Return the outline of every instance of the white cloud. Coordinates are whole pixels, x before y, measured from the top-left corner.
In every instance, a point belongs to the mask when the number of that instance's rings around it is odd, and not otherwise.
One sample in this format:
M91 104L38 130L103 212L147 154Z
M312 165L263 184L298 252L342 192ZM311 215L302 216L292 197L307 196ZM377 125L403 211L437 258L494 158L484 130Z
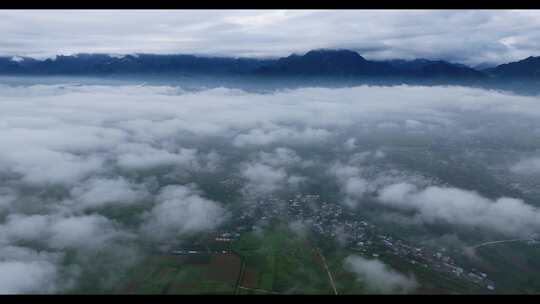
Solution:
M330 136L330 132L324 129L307 128L303 130L296 130L291 128L283 127L281 128L268 130L254 129L251 130L246 133L238 135L234 140L234 145L239 147L252 146L265 146L277 143L282 143L284 142L306 144L322 142L328 137Z
M57 275L57 268L53 265L47 262L39 261L24 262L16 261L2 261L0 264L0 273L10 275L0 275L0 294L13 294L37 292L42 293L55 292L54 284L50 281L55 279Z
M353 150L357 147L356 140L355 138L349 138L344 144L345 149L351 151L349 150Z
M347 194L352 196L354 197L361 198L369 189L369 185L367 181L365 179L357 177L352 177L348 179L347 180L344 186L344 190Z
M258 153L258 158L260 162L274 167L285 167L302 165L302 158L298 156L298 155L294 150L287 148L279 147L271 152L266 152L262 151Z
M482 228L505 234L525 237L532 233L540 231L540 210L533 206L526 203L522 200L513 198L503 197L493 200L484 197L475 192L451 187L430 186L424 189L418 189L415 185L407 183L398 183L381 188L378 193L378 199L380 203L400 209L416 211L418 219L429 223L442 222L461 226Z
M200 160L201 166L200 170L204 170L208 172L215 172L220 170L223 169L224 160L222 156L218 153L213 150L208 153L202 156Z
M51 293L58 292L61 288L65 288L71 284L70 278L61 278L59 267L62 255L54 252L38 251L29 248L14 246L7 246L0 248L0 294L6 294Z
M340 162L335 162L337 163L332 164L329 169L329 173L336 176L338 179L342 180L346 180L350 178L354 177L360 174L361 171L359 167L352 165L348 164L344 164Z
M519 161L510 167L510 171L511 171L518 174L528 175L532 175L540 173L540 157L533 157L531 158L526 158Z
M7 148L0 152L0 162L4 167L6 171L10 171L22 175L25 182L32 184L73 184L82 179L99 170L103 163L103 159L98 156L80 156L68 153L49 150L44 149L40 147L32 147L29 149L19 149L15 150L13 146L6 145Z
M16 200L17 196L17 195L12 189L5 187L0 187L0 212L4 211L9 209L12 203Z
M77 204L76 208L86 209L87 208L97 208L109 205L126 205L131 204L145 198L148 194L142 189L138 189L139 187L132 185L122 177L112 178L114 179L98 178L93 178L71 189L70 194L74 201L73 203Z
M294 167L300 167L304 168L313 164L308 161L303 161L294 150L287 148L279 147L269 152L260 151L256 155L256 157L249 161L244 162L240 164L240 175L246 182L243 188L244 194L257 196L262 195L268 195L280 190L288 188L295 188L307 180L306 177L292 174L289 171Z
M7 243L20 240L27 241L32 241L45 239L47 236L50 223L47 216L43 215L32 215L10 214L2 226L2 232L0 232L0 243Z
M32 242L37 242L44 246L55 250L59 249L94 250L99 250L115 241L129 239L132 235L117 228L112 221L105 217L97 214L74 216L62 216L58 214L42 215L33 215L11 214L7 216L7 221L1 225L0 240L0 245L5 244L15 243L19 241Z
M245 187L248 192L259 194L269 194L278 190L283 186L287 179L287 174L285 170L281 168L276 168L260 163L249 163L244 165L241 171L241 176L248 181Z
M405 121L405 124L406 128L413 129L417 129L421 128L424 124L416 120L413 120L409 119Z
M380 150L376 150L375 153L375 158L379 158L377 159L383 158L387 155L386 154L384 151Z
M372 190L372 185L365 178L361 177L361 168L352 164L344 164L340 162L336 162L329 167L328 172L330 175L336 177L337 182L345 196L343 202L343 203L352 208L356 207L367 192ZM361 159L364 159L366 155Z
M224 208L217 202L201 197L196 190L189 186L175 185L171 185L162 189L156 198L156 204L149 213L146 214L145 222L142 227L142 231L147 237L157 240L173 240L180 236L209 230L218 227L226 218L226 213Z
M369 292L376 293L383 293L387 294L394 293L405 293L413 291L418 287L418 284L413 276L406 276L402 273L398 272L382 262L376 259L368 259L355 255L350 255L345 259L344 264L345 269L352 272L357 276L357 280L361 281L367 288Z
M47 243L54 248L62 249L67 248L73 248L85 250L98 250L114 242L130 237L130 235L117 229L114 224L106 217L99 215L85 215L83 216L77 216L55 219L50 228L51 239Z
M381 122L377 124L377 128L384 129L392 129L399 128L399 125L397 123L391 122Z
M293 233L302 238L305 238L309 233L309 229L310 223L306 221L298 220L291 222L288 225L289 228Z
M157 149L145 144L128 144L119 148L117 159L117 164L122 168L134 170L143 170L166 166L183 166L189 168L197 168L197 151L194 149L189 149L181 148L178 152L172 153L163 149Z

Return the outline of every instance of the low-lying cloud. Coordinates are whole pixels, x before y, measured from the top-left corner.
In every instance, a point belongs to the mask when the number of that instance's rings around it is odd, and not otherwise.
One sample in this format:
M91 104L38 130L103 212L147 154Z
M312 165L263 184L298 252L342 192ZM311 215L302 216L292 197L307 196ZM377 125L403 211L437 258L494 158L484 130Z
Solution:
M361 282L365 285L368 292L389 294L394 293L407 293L412 291L419 286L415 278L411 275L407 276L393 269L389 266L377 259L369 259L356 255L349 255L344 261L344 265L345 269L353 273L357 276L357 280Z
M7 246L0 249L0 273L5 274L0 276L0 294L37 293L44 293L57 292L60 276L58 269L58 265L61 257L57 254L38 252L27 248L11 246Z
M13 293L38 292L61 292L78 285L80 274L88 270L84 265L93 265L92 252L111 254L123 262L122 254L137 251L137 242L164 243L217 228L229 219L227 202L207 194L203 182L214 183L212 174L240 181L239 191L244 195L266 196L281 191L298 190L304 185L329 176L335 181L348 204L356 208L366 196L376 193L381 204L414 212L424 222L443 221L457 225L479 227L507 234L527 233L538 228L538 210L525 200L509 198L489 199L482 195L450 187L413 186L409 177L415 174L403 169L405 177L389 174L372 175L373 168L391 164L392 148L414 149L426 147L418 136L448 140L457 150L465 143L471 150L496 131L504 141L516 129L526 139L533 136L524 131L539 127L538 98L462 87L397 87L305 88L261 94L223 88L187 92L178 87L162 86L35 85L29 86L1 85L0 90L0 214L0 292ZM128 219L117 216L119 210L131 211ZM65 264L67 255L76 257L69 267ZM24 260L13 253L15 249L26 253Z
M145 214L145 221L142 227L142 231L148 238L160 241L173 240L179 236L210 230L219 226L226 218L225 210L220 204L211 200L203 198L192 186L179 186L176 185L164 187L156 197L157 203L149 213Z
M454 225L483 228L514 236L527 236L532 233L540 231L540 209L526 203L520 199L504 197L493 200L484 197L476 192L450 187L431 186L424 189L418 189L415 185L407 183L398 183L382 188L378 193L378 202L399 209L415 211L417 219L429 223L442 222Z
M510 167L510 170L515 173L525 175L533 175L540 174L540 157L529 157L531 158L526 158L519 161Z

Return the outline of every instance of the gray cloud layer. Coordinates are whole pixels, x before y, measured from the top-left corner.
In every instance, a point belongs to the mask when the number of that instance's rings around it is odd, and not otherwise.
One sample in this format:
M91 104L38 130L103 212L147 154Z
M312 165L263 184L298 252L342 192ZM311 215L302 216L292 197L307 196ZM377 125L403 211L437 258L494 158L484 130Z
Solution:
M516 60L532 55L540 55L540 13L536 11L483 10L477 11L426 11L359 10L309 11L300 10L288 11L233 11L155 11L0 11L2 41L0 47L0 54L12 55L47 56L85 52L118 53L188 53L239 56L281 56L317 48L351 48L372 59L425 57L432 59L444 59L468 64L501 63Z

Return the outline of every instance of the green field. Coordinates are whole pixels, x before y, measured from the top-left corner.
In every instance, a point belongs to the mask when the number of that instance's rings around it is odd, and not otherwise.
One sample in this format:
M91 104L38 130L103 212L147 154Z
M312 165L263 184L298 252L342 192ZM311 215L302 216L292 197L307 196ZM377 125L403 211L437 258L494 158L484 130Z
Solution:
M476 253L481 259L481 263L479 268L489 274L498 284L498 289L507 293L539 294L540 286L540 251L540 246L530 246L526 244L516 242L478 248Z
M343 262L346 257L357 252L341 248L330 241L321 240L317 241L298 237L283 224L275 223L271 228L258 232L245 233L230 245L231 253L223 254L161 255L151 255L126 275L125 283L115 290L116 293L145 294L334 294L322 255L332 275L338 294L358 294L371 293L355 275L344 268ZM381 247L379 259L392 268L404 274L412 274L421 285L414 293L478 293L485 292L481 287L445 273L441 273L386 252ZM220 245L209 242L205 247L213 248ZM531 277L524 277L521 281L531 280ZM367 253L367 258L371 258L371 254Z
M241 261L239 257L233 254L215 255L200 254L192 256L164 255L157 255L147 258L142 264L131 271L128 275L128 282L119 288L118 293L147 294L230 294L234 293L235 288Z
M125 282L114 291L117 293L144 294L273 294L277 293L320 294L327 294L332 292L327 273L322 266L314 247L305 240L295 236L284 226L276 225L275 229L270 229L263 233L245 233L236 241L231 246L234 252L228 254L162 255L152 255L127 273Z
M306 240L297 237L284 227L278 225L277 227L259 234L249 233L244 235L233 245L233 249L245 258L246 269L240 281L241 286L255 289L259 289L281 293L324 294L333 293L326 273L317 257L315 247L311 246Z

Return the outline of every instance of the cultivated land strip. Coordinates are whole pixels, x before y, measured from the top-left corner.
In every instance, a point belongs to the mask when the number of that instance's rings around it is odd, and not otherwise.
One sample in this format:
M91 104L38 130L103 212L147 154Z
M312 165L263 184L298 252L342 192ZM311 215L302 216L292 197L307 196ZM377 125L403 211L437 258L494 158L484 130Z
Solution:
M530 241L533 241L530 239L512 239L508 240L503 240L486 242L476 245L472 247L474 249L485 246L494 244L512 242Z
M266 293L277 294L281 294L278 292L276 292L263 289L253 288L249 288L241 286L238 286L239 289L241 289L253 291Z
M321 259L326 270L328 275L331 286L335 295L339 295L338 294L333 277L326 262L325 258L320 251L321 250L317 248L316 250Z

